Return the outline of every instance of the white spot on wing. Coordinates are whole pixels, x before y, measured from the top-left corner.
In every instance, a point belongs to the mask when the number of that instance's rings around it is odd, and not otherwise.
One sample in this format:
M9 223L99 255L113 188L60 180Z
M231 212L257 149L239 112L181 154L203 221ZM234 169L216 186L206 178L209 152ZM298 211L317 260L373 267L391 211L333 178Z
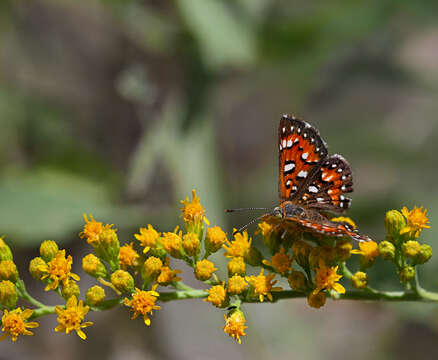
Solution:
M297 176L302 178L306 178L308 174L308 172L303 170L301 170L298 174Z
M282 150L282 146L280 142L279 146L280 152Z
M307 153L303 153L301 156L302 159L305 160L308 158L309 154L306 152Z
M285 163L284 170L286 172L291 171L295 168L295 164L293 163L287 163L286 165Z
M318 192L318 188L317 187L312 185L313 186L309 186L308 190L310 190L308 191L312 193L316 193Z
M342 185L341 190L344 191L346 190L346 186L344 185Z
M343 169L341 168L340 167L337 171L338 173L342 173Z
M324 200L324 198L317 198L317 200L316 198L317 202L323 202Z
M287 142L287 147L290 148L292 147L292 140L290 137L289 140Z
M286 148L286 139L283 139L282 144L283 148Z
M345 175L343 175L341 179L344 180L346 180L347 176Z
M335 168L337 167L337 164L331 164L333 165L330 167Z
M284 132L285 134L286 129L284 126L282 129L283 134Z
M342 195L340 195L340 199L341 201L345 200L345 197Z

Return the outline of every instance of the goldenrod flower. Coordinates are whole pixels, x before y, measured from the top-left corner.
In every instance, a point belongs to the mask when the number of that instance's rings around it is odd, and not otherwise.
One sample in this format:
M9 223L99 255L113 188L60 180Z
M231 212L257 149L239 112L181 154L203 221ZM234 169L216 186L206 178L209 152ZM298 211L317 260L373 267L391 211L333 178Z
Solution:
M4 242L4 236L0 236L0 261L7 260L13 260L13 256L9 246Z
M289 285L292 289L296 291L305 292L307 289L307 281L306 277L302 272L298 271L291 271L290 275L288 277L288 281Z
M204 301L212 303L214 306L218 307L222 307L225 305L227 298L227 292L223 284L220 285L216 285L211 287L210 289L206 290L209 295L208 296Z
M40 278L43 280L47 278L49 282L46 287L44 291L52 290L56 290L58 287L61 281L65 287L72 277L76 282L80 280L79 276L71 272L71 268L73 260L70 254L66 259L65 254L65 250L60 250L56 256L46 265L41 265L40 271L46 273Z
M399 271L399 277L401 282L406 283L414 279L415 275L415 267L406 265Z
M213 272L217 270L217 268L215 268L214 263L206 259L205 259L198 262L197 263L195 267L195 276L198 280L203 281L209 280L213 273Z
M258 295L260 302L263 302L265 295L271 302L273 299L271 292L274 291L280 291L283 289L280 287L274 287L278 280L272 281L275 276L274 274L269 274L265 276L264 273L264 269L261 269L260 275L256 276L248 276L244 279L252 286L256 295Z
M241 257L234 257L232 258L231 258L227 265L229 278L230 277L235 274L244 276L246 272L246 266L243 258Z
M183 236L183 238L182 245L185 252L188 256L197 256L200 252L201 248L201 244L197 234L193 233L188 233Z
M41 243L40 248L40 253L41 257L44 261L48 262L54 258L57 254L59 250L58 246L56 242L52 240L46 240Z
M401 229L405 227L406 226L406 222L402 214L397 210L391 210L386 212L385 217L385 226L387 234L387 240L392 242L396 241L399 237Z
M405 256L413 259L414 258L419 254L421 247L419 243L417 241L409 240L409 241L404 242L402 247L403 253Z
M78 285L73 281L69 281L67 285L62 286L61 292L61 296L66 300L67 300L71 297L74 296L77 298L79 297L80 293L80 289Z
M131 274L128 272L124 270L116 270L111 276L111 282L114 287L118 290L123 293L129 293L133 291L134 287L134 280Z
M327 245L325 246L312 248L309 255L309 262L311 269L315 269L319 266L320 266L321 261L327 265L331 265L335 262L337 254L335 248Z
M105 290L101 287L97 285L95 285L87 290L86 295L86 303L87 305L96 306L103 302L105 298Z
M228 279L227 288L228 293L237 295L245 291L248 286L248 284L242 276L237 275L233 275L232 277Z
M311 245L306 242L302 240L297 240L292 243L292 244L291 248L294 260L301 266L305 268L310 265L309 264L309 256L313 248Z
M368 275L364 272L358 271L360 272L357 272L352 276L351 281L354 288L359 289L363 289L367 286L368 282Z
M139 261L140 255L134 250L133 246L134 246L133 242L130 243L120 247L119 256L119 260L121 268L126 270L129 267L135 267L139 265Z
M270 262L266 260L262 260L264 264L272 267L277 272L283 275L289 271L291 270L291 260L289 256L285 253L285 249L281 248L280 252L276 253L272 258L272 261Z
M91 276L95 277L96 278L105 278L108 274L107 270L105 266L100 259L93 254L87 254L82 260L82 267L85 272Z
M179 274L183 271L179 270L173 270L168 266L169 262L169 258L166 258L165 266L162 267L161 270L160 274L157 279L157 282L159 285L166 286L173 282L177 282L181 280L182 279L176 275Z
M359 246L360 250L355 249L350 252L353 254L360 254L361 256L359 260L362 267L368 267L372 265L379 254L379 250L378 245L376 242L372 241L368 241L366 242L364 241L359 243Z
M400 234L409 233L413 238L417 238L420 234L423 228L431 228L427 223L428 223L427 213L427 209L424 209L424 212L422 206L418 208L414 205L414 209L409 211L407 207L403 207L401 212L406 219L407 225L401 229Z
M242 233L237 233L234 235L234 239L231 243L227 240L223 247L226 251L225 256L228 257L245 257L249 251L251 246L252 239L248 238L248 234L246 230Z
M378 246L379 254L384 260L388 260L392 261L394 259L395 255L395 248L394 244L388 241L381 241Z
M246 335L244 331L247 327L245 324L245 318L243 312L237 309L231 311L228 315L224 315L225 321L224 332L230 336L241 344L241 340L240 337Z
M15 307L18 300L18 295L16 287L14 283L8 280L2 280L4 281L0 281L0 304L4 307L10 308L14 308Z
M150 248L154 248L157 244L158 239L160 238L160 234L151 226L153 225L148 224L147 228L141 228L139 229L140 233L138 234L134 234L135 237L140 243L144 248L144 253L148 252Z
M187 196L183 201L180 202L184 205L181 209L185 223L189 226L192 225L196 226L202 223L204 220L208 226L209 222L205 216L205 210L200 202L200 198L196 195L196 191L192 189L192 199L190 202Z
M93 322L86 322L82 323L86 314L90 311L88 306L84 306L82 300L78 302L76 297L72 295L67 301L65 308L58 306L55 307L55 311L58 316L57 321L59 325L55 329L56 332L64 332L68 334L72 331L76 331L77 335L84 340L86 339L86 334L81 330L84 328L93 325Z
M326 297L325 293L321 292L318 293L312 292L308 295L307 299L309 306L313 307L314 308L318 308L323 307L326 301Z
M102 222L98 222L94 220L93 216L90 214L90 220L88 220L87 214L83 214L83 217L85 221L85 223L83 231L79 234L80 238L85 238L90 245L97 245L100 239L100 236L105 228ZM106 225L110 227L113 225Z
M346 240L340 239L336 242L335 250L339 261L346 261L350 257L352 248L352 244L351 244L350 240Z
M0 261L0 280L9 280L15 283L18 279L18 272L17 268L15 264L12 260L2 260L4 261Z
M161 259L157 258L158 257L150 256L145 262L143 266L142 273L141 273L145 281L148 282L155 280L159 276L161 272L163 267L163 263Z
M173 232L167 232L163 233L161 240L162 245L165 251L171 255L173 257L180 259L183 257L182 240L181 236L182 234L182 230L178 231L178 225Z
M260 234L264 237L265 237L269 236L272 232L274 227L273 226L272 224L265 221L263 221L258 224L258 228L256 232L254 233L259 234Z
M429 261L432 256L432 247L426 244L422 244L420 248L420 252L419 253L415 259L415 262L418 264L424 264L425 262Z
M41 281L43 276L47 274L48 268L46 262L40 257L36 257L30 261L29 266L29 271L32 277L37 280Z
M206 250L210 253L214 253L218 251L223 245L227 240L227 237L225 232L218 226L213 226L215 227L208 228L207 231L205 242Z
M20 307L14 310L9 312L6 308L2 317L2 331L6 333L0 338L0 341L4 340L8 335L10 336L12 341L15 342L19 335L33 335L33 333L27 329L31 328L35 328L40 325L36 322L26 322L33 314L33 310L28 309L22 310Z
M330 290L332 289L341 294L345 294L345 288L340 284L336 282L343 277L337 274L338 266L334 267L330 267L323 265L316 270L315 280L316 284L316 288L313 293L317 293L325 289Z
M159 296L159 293L155 291L158 285L154 285L150 291L146 291L136 288L131 300L127 298L124 299L124 304L129 307L131 307L131 311L133 312L132 319L134 319L141 315L144 317L144 323L148 326L150 326L151 322L147 315L152 314L153 310L160 310L162 307L155 305L155 304Z

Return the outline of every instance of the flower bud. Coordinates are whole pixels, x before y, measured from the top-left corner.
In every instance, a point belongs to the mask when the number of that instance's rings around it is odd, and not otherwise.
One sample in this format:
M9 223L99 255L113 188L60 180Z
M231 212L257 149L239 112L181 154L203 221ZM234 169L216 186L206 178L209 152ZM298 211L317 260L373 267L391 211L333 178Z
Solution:
M415 276L415 268L412 266L405 266L400 270L399 275L400 280L402 283L406 283L412 280Z
M257 233L261 233L263 242L265 246L269 249L271 254L278 252L279 246L280 244L278 240L278 233L273 229L275 228L274 224L263 221L262 222L258 224L258 228Z
M317 309L325 305L326 300L326 296L325 293L321 292L315 293L316 292L311 292L308 296L307 300L310 307L317 308Z
M18 295L15 284L12 282L8 280L4 280L0 282L0 305L1 305L8 308L15 308L18 300Z
M332 247L327 245L328 246L318 247L312 248L312 249L309 256L309 262L311 269L315 269L320 266L320 261L322 261L328 266L329 266L333 265L336 259L336 253L335 248Z
M227 239L225 232L218 226L213 226L215 227L208 228L205 240L205 243L206 251L211 254L216 252L220 249Z
M246 252L244 257L244 261L248 264L255 267L260 266L260 265L262 261L263 257L259 250L253 247L250 247L248 252Z
M86 297L86 304L90 306L97 306L104 301L105 297L105 290L101 287L96 285L87 290Z
M399 238L401 229L406 225L406 222L403 216L399 211L395 210L391 210L386 213L385 220L385 226L388 238L392 240L389 240L393 242L395 241Z
M40 257L36 257L30 261L29 267L29 271L32 277L38 281L42 281L42 277L46 274L47 274L48 268L46 262Z
M419 264L423 264L427 262L432 256L432 247L426 244L422 244L420 248L420 250L415 259L415 263Z
M368 282L368 277L366 273L364 272L358 271L360 272L356 272L352 277L351 281L354 288L359 289L363 289L367 286Z
M231 258L231 260L229 261L227 266L228 270L228 276L231 277L234 275L239 275L244 276L246 273L246 266L244 262L242 257L234 257L236 258Z
M116 230L109 226L105 226L99 236L99 241L92 245L98 257L109 263L112 269L116 268L119 261L118 259L120 248L120 244Z
M74 296L77 298L79 297L80 293L80 289L78 285L73 281L69 281L67 284L62 286L61 294L64 299L67 300L71 297Z
M409 240L409 241L404 242L402 246L403 254L407 257L412 259L416 258L420 251L420 244L416 241Z
M52 240L46 240L41 243L40 248L40 253L41 257L44 261L48 262L54 258L57 254L59 250L59 248L56 242Z
M188 233L183 236L183 238L182 245L185 252L188 256L198 256L200 252L201 248L201 244L197 234L193 233Z
M134 280L132 276L129 272L122 270L116 270L111 276L111 283L113 284L115 288L123 293L129 293L133 291L134 289Z
M335 246L336 255L339 261L346 261L351 255L352 245L350 241L348 240L341 240L343 239L336 241L336 248Z
M178 231L178 227L173 231L175 232L167 232L163 233L161 240L162 245L165 251L174 258L181 259L183 258L185 254L183 249L182 246L182 239L181 237L182 231Z
M296 261L301 267L306 268L309 266L309 257L310 253L313 249L311 245L306 242L301 240L296 240L298 241L293 242L292 247L291 246L293 256Z
M195 276L198 280L203 281L209 280L213 273L213 272L217 270L212 262L206 259L200 261L196 264L195 271Z
M228 279L227 290L229 294L233 294L237 295L242 293L248 286L248 284L242 276L238 275L234 275Z
M89 254L82 259L82 267L85 272L91 276L97 278L106 278L108 274L105 266L100 259L93 254Z
M395 252L395 248L394 244L390 242L385 240L385 241L380 242L378 246L379 254L382 258L382 259L392 261L394 260Z
M18 272L17 268L15 264L12 260L4 260L0 262L0 280L9 280L13 282L14 284L18 279Z
M11 251L8 245L4 242L3 237L0 237L0 261L9 260L13 260L13 256Z
M305 292L307 289L307 281L306 277L302 272L298 271L292 271L288 277L288 281L290 286L293 290L301 292Z
M146 283L149 283L156 280L160 274L163 266L163 263L161 259L153 256L150 256L145 262L143 266L141 274Z

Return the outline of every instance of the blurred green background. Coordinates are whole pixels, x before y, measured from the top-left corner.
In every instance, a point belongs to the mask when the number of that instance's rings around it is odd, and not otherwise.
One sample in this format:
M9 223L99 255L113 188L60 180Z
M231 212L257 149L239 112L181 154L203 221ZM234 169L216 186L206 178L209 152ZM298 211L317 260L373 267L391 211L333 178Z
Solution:
M77 236L83 224L82 213L92 213L97 219L115 224L123 241L131 241L138 227L151 223L166 232L181 222L178 203L196 187L211 223L224 226L227 231L250 220L251 214L224 215L223 208L277 205L277 126L282 113L296 114L319 128L331 151L347 157L354 171L355 189L350 213L362 231L379 241L384 237L383 218L386 210L417 204L428 208L433 229L424 231L421 239L438 249L437 232L438 195L437 178L438 94L438 1L371 0L305 1L287 0L148 0L1 0L0 5L0 232L14 249L16 261L24 274L42 239L55 239L72 252L84 291L93 281L80 271L80 258L90 250ZM249 328L240 347L222 332L223 312L201 301L167 303L154 316L151 328L146 328L142 321L130 321L126 308L88 316L96 325L87 329L88 341L54 332L55 316L42 318L33 338L20 338L18 344L2 343L0 359L186 359L430 359L438 356L438 315L434 306L422 304L373 304L331 301L321 310L310 309L303 300L245 306ZM372 285L389 290L400 288L394 270L380 260L371 275ZM421 276L426 287L437 290L438 257L424 266ZM43 292L41 284L30 281L32 294L53 305L59 299ZM185 274L188 283L196 285L190 273Z

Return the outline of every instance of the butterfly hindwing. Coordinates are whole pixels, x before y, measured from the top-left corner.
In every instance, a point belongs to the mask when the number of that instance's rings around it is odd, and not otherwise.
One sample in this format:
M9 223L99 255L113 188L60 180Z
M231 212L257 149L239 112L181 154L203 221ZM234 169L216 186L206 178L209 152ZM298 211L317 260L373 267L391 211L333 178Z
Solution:
M278 133L279 157L279 193L280 201L291 199L298 193L302 185L305 184L307 178L312 177L317 170L322 161L326 159L328 153L326 145L320 136L318 131L309 124L294 117L284 115L280 122Z
M351 199L344 196L344 194L349 193L353 191L352 173L348 163L341 155L333 155L323 161L321 166L315 174L312 180L298 202L299 204L303 204L309 208L319 209L339 213L346 211L349 207L351 203Z

